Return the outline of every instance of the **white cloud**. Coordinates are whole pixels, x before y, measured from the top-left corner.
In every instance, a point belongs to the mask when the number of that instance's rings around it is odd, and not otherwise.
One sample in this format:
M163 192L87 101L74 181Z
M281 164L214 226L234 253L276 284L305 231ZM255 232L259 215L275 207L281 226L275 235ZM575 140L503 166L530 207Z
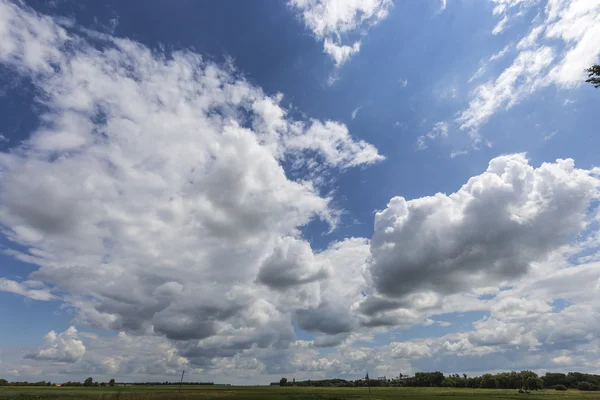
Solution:
M57 334L56 332L51 331L44 336L44 345L35 353L29 354L24 357L37 360L46 360L59 362L72 363L79 361L84 356L86 349L82 341L78 339L78 332L75 327L71 326L66 331Z
M586 170L576 169L572 160L559 160L555 163L545 163L538 168L531 167L524 155L518 154L498 157L490 161L487 171L470 179L461 189L450 195L440 194L407 201L401 197L392 198L387 208L377 213L375 219L375 231L371 244L371 256L368 273L378 293L390 299L365 298L363 309L371 309L369 313L397 309L414 308L420 298L424 308L437 307L441 297L475 288L489 286L490 282L510 281L526 274L534 262L542 260L558 247L568 244L572 237L582 231L593 216L587 212L592 200L597 199L599 181Z
M507 22L508 24L508 19L509 19L507 15L504 15L503 17L497 24L494 28L492 32L493 35L497 35L503 32L506 27Z
M355 119L359 111L362 107L360 107L360 106L356 108L352 111L351 116L353 120Z
M497 78L480 85L471 92L472 98L468 107L460 113L457 119L462 129L471 130L473 140L477 143L481 138L475 133L493 115L503 109L509 109L541 88L554 84L560 88L573 88L583 81L584 69L598 60L600 53L600 44L594 39L600 35L600 4L594 0L548 0L541 17L533 19L530 31L517 44L518 53L513 61ZM504 15L497 28L498 32L516 11L518 15L522 10L540 4L538 0L492 0L497 4L493 13Z
M0 277L0 291L9 292L30 298L34 300L48 301L56 298L43 283L35 281L29 281L19 282Z
M483 76L486 71L486 67L487 63L486 64L481 66L470 78L467 83L471 83L476 80Z
M290 135L283 139L286 149L293 151L310 150L319 151L323 157L329 164L344 168L371 164L383 160L383 156L379 155L377 149L370 144L364 141L355 141L350 137L349 132L346 126L337 122L331 121L322 122L313 120L309 128L300 135Z
M135 42L103 35L99 49L47 18L11 3L0 1L0 61L29 78L47 107L40 126L23 145L0 154L0 218L7 240L20 245L4 253L39 267L30 280L19 282L0 277L0 289L41 300L59 299L75 314L74 322L121 333L108 337L74 329L46 335L44 345L24 358L3 358L0 374L49 377L53 379L122 376L140 380L166 379L182 369L211 381L226 374L247 383L294 374L296 379L340 376L354 379L368 369L386 374L411 373L427 359L465 371L567 363L592 369L600 311L597 305L599 274L595 209L591 206L598 198L598 172L576 169L572 160L560 160L533 168L522 154L493 158L486 172L473 177L453 193L411 199L393 197L386 208L376 214L373 239L347 238L316 252L302 235L303 228L317 218L334 227L340 214L329 195L322 195L319 176L383 160L375 147L351 136L346 126L336 121L294 120L282 105L282 94L269 95L243 79L231 66L216 65L186 50L169 54L154 52ZM490 315L474 323L471 329L438 337L362 347L375 336L417 324L450 325L445 313L484 311ZM512 104L503 94L535 79L539 49L522 44L520 68L488 87L498 91L500 107ZM450 123L438 121L423 138L424 142L447 136ZM298 341L291 323L315 336L313 341ZM568 298L568 305L558 311L552 300ZM501 13L523 1L507 0ZM336 35L329 30L322 40Z
M187 50L164 54L135 42L106 35L94 36L94 44L58 25L51 18L6 1L0 1L0 61L30 78L44 104L40 125L22 145L0 154L0 220L10 241L23 247L5 251L20 260L40 267L32 275L52 288L75 313L75 322L138 335L159 335L178 342L177 350L198 364L222 357L231 357L253 346L286 348L296 339L290 322L293 312L315 308L319 304L321 282L332 270L302 237L301 228L317 218L334 227L339 213L319 191L319 175L342 169L370 164L383 159L374 146L352 137L345 125L333 121L293 120L281 105L282 95L267 96L261 89L247 82L231 66L214 64ZM31 357L35 359L77 359L60 342L76 343L75 332L59 334L51 346ZM4 279L1 289L40 299L51 299L50 290ZM288 162L309 172L292 181L282 166ZM283 294L276 277L290 278L293 285ZM283 270L290 265L295 268L293 272Z
M493 61L500 59L506 55L511 49L512 45L510 44L508 45L506 45L503 49L498 52L493 54L489 59L490 62Z
M351 57L359 52L361 44L360 41L357 41L352 44L352 46L348 45L339 45L326 38L324 42L324 52L331 56L335 62L335 66L339 67L348 61Z
M502 107L509 109L516 104L523 98L539 88L541 84L539 80L540 75L553 62L555 55L552 48L544 46L532 51L522 51L509 67L494 81L490 81L475 88L468 108L462 111L457 119L461 129L468 129L475 131Z
M572 360L571 357L567 356L560 356L553 358L552 361L554 364L562 366L568 366L572 364Z
M543 139L545 141L549 140L555 136L558 132L557 130L554 131L544 136Z
M330 55L335 62L336 67L339 67L349 60L353 55L359 52L361 44L360 40L348 41L347 36L358 31L375 25L386 18L393 4L391 0L289 0L288 4L299 13L307 28L311 30L316 38L323 41L324 52Z
M425 135L420 136L417 138L416 149L419 150L423 150L427 148L427 141L431 141L440 138L444 138L448 136L449 124L446 122L442 121L437 123L433 126L432 130Z
M498 52L493 54L489 57L488 61L482 63L481 67L472 75L468 81L468 83L471 83L484 75L489 64L504 57L512 48L512 44L507 44L503 49Z

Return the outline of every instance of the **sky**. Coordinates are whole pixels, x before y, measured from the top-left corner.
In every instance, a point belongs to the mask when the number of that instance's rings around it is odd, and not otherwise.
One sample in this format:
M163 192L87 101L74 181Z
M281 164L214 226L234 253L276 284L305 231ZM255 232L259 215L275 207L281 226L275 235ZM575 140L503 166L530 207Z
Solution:
M96 381L176 381L184 368L187 380L239 384L263 384L281 379L359 378L365 375L393 377L423 371L469 374L512 370L600 372L600 323L600 177L597 118L600 92L585 82L585 69L600 60L600 2L596 0L371 0L207 1L109 0L103 2L0 0L0 377L10 380L65 382L93 376Z

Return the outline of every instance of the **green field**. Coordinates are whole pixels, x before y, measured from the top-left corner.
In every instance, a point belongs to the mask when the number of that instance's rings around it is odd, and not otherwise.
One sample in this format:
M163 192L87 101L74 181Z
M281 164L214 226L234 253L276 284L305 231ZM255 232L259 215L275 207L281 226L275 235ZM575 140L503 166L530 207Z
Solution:
M239 400L243 399L304 400L321 400L370 399L374 400L397 399L447 399L451 400L468 399L543 399L547 400L560 399L600 399L600 392L582 392L575 390L561 392L546 390L520 394L515 390L420 388L372 388L370 396L367 388L318 388L296 387L251 387L233 386L229 387L209 386L184 386L179 394L178 387L168 386L133 386L129 387L99 388L67 387L51 387L47 388L29 387L0 387L0 400L67 399L98 399L147 400L206 399L224 399Z

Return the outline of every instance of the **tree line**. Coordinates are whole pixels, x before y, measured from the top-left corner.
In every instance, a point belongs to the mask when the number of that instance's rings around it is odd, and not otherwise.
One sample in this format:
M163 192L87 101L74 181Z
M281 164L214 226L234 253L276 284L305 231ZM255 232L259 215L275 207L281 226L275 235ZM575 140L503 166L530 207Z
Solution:
M111 379L108 383L104 382L94 382L93 378L89 376L83 383L76 381L70 381L62 383L53 383L49 381L30 382L26 381L16 381L10 382L4 379L0 379L0 386L77 386L94 387L115 386L115 379Z
M559 390L576 389L588 391L600 390L600 375L582 373L578 372L560 373L547 373L541 377L533 371L507 372L492 374L484 374L480 376L469 377L465 374L455 374L445 375L440 371L434 372L419 372L412 376L400 374L397 378L388 379L384 377L375 379L369 379L368 374L365 378L356 380L334 379L295 381L290 382L285 378L270 385L289 386L332 387L444 387L494 389L514 389L525 390L554 389Z
M53 383L45 381L34 382L22 381L18 381L10 382L4 379L0 379L0 386L56 386L79 387L103 387L107 386L111 387L117 385L148 385L152 386L163 385L214 385L214 382L172 382L168 381L160 382L147 382L125 383L116 383L114 379L110 379L109 383L103 382L95 382L91 376L83 382L75 381L70 381L62 383Z

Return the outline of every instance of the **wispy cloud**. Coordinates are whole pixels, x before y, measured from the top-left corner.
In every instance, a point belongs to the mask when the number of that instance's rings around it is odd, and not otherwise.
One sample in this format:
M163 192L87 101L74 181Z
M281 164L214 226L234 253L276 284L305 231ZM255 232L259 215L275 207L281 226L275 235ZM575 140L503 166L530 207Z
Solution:
M360 51L361 40L354 40L349 43L343 38L352 33L363 33L386 18L393 5L392 0L357 0L353 1L341 0L289 0L288 4L299 13L307 28L311 30L315 37L323 42L323 49L334 61L336 67L340 67Z
M598 59L600 52L600 43L596 39L600 34L600 8L596 2L585 0L558 0L547 3L543 17L533 20L531 29L517 45L518 52L511 65L507 68L495 79L480 85L472 91L470 105L460 113L457 121L462 129L469 130L474 141L479 141L478 129L493 115L500 110L509 109L541 88L552 85L567 89L577 86L582 80L584 69ZM514 1L494 0L497 4L494 13L503 15L503 20L510 15L511 10L536 5L538 1ZM499 55L505 56L506 47Z
M427 142L441 138L448 137L449 125L447 122L441 121L443 122L437 122L433 127L430 132L417 138L416 147L417 150L425 150L428 146Z
M545 141L549 140L555 136L558 132L557 130L554 131L548 134L543 137L544 141Z

